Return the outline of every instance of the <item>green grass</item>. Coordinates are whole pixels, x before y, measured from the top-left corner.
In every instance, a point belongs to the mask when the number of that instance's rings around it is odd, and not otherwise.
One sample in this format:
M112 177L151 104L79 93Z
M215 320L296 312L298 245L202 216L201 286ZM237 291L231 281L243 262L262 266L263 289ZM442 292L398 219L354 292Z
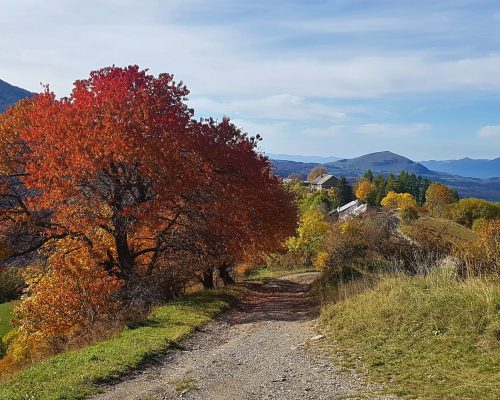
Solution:
M453 243L468 241L475 239L476 233L470 229L453 221L447 219L430 217L428 216L423 216L411 224L401 224L401 231L412 238L412 232L418 228L437 235L441 235L446 240Z
M0 305L0 340L10 329L9 323L11 318L12 308L13 308L12 303L3 303L1 304Z
M177 380L169 382L174 385L176 392L181 393L181 394L186 393L190 391L197 390L198 388L195 383L196 382L195 378L187 377Z
M126 329L114 337L80 349L66 352L34 364L0 385L0 400L28 399L32 400L81 399L99 392L99 383L111 381L132 370L138 368L149 360L169 349L179 347L178 342L190 334L198 327L212 320L218 313L236 303L246 289L240 285L188 295L158 308L142 323Z
M354 291L351 297L325 308L322 314L321 321L334 352L341 351L347 364L356 365L365 370L374 381L383 383L388 391L403 397L429 399L499 399L500 392L500 281L496 279L473 279L458 281L449 270L437 269L426 277L386 277L375 285L370 285L361 293Z
M250 280L257 281L273 278L279 278L285 276L301 273L310 272L317 272L317 269L307 268L298 269L278 270L270 269L263 267L264 268L253 269L248 271L243 280L252 281Z

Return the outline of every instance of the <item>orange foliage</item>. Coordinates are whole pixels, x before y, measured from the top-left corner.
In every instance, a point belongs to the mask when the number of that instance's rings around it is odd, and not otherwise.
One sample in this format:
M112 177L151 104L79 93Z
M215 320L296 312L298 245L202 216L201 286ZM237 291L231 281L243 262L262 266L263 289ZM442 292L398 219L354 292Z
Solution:
M116 295L124 283L111 276L93 261L92 253L78 241L67 239L57 243L57 247L48 259L47 266L32 266L26 270L27 290L28 295L15 310L15 323L18 327L7 355L15 360L32 358L66 348L73 341L91 334L96 325L115 318L119 303Z
M355 190L355 194L357 198L371 204L374 202L376 193L376 187L375 183L367 179L361 179L357 184Z
M457 200L455 193L451 191L449 187L443 184L439 183L432 183L427 190L425 195L426 199L425 205L433 216L440 217L444 216L444 215L447 210L448 205L452 203Z
M455 254L461 261L461 274L467 276L482 275L486 274L500 276L500 219L485 220L478 229L476 240L461 243L459 247L455 249Z
M260 137L249 137L225 118L221 121L195 120L185 101L188 91L184 85L175 83L169 74L153 76L135 66L125 68L111 67L91 72L89 79L77 81L70 96L59 99L48 90L10 110L0 118L0 146L11 149L7 158L0 153L0 199L11 199L12 190L22 188L22 194L9 201L9 206L1 210L0 242L5 243L23 227L10 257L23 256L38 252L43 267L32 269L28 291L17 313L18 335L15 340L26 353L43 352L44 343L53 350L63 347L88 326L108 317L120 301L129 305L139 300L148 304L179 294L189 284L218 270L225 283L231 282L231 270L236 264L257 257L261 252L278 250L286 238L295 234L297 212L292 196L272 173L269 161L256 150Z

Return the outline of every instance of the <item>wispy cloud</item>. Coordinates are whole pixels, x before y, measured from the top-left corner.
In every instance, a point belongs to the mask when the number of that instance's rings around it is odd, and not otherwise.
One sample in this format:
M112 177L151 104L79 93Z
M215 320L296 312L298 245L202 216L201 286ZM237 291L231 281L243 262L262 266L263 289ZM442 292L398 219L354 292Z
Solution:
M485 126L481 128L478 132L478 136L482 138L486 138L492 139L490 138L496 139L500 139L500 125L488 125L490 126Z
M194 97L190 102L196 110L202 110L209 115L228 114L238 118L253 118L260 119L264 118L274 120L298 120L302 121L315 120L340 121L346 117L346 113L340 110L316 101L308 100L302 97L285 94L280 94L261 98L239 99L226 100L222 101L213 99L207 97L199 98Z
M390 146L396 138L410 147L411 137L428 133L437 116L429 100L438 97L445 103L465 98L469 104L454 110L437 134L450 139L459 135L465 153L477 142L477 126L486 125L481 113L472 116L467 108L472 102L500 96L500 54L498 48L500 6L492 3L463 0L404 2L382 0L360 4L346 0L327 2L305 2L301 0L252 1L206 0L144 0L139 4L132 0L45 0L0 0L0 78L31 90L40 90L39 82L49 83L58 95L68 94L75 79L86 77L89 71L103 66L136 64L150 68L152 73L168 72L185 81L192 92L190 102L200 115L228 115L247 124L247 130L269 130L269 148L275 152L300 152L311 137L337 138L347 132L369 138L377 138L381 146ZM484 146L476 152L493 156L493 149ZM414 109L422 109L415 123ZM467 114L471 123L460 123Z

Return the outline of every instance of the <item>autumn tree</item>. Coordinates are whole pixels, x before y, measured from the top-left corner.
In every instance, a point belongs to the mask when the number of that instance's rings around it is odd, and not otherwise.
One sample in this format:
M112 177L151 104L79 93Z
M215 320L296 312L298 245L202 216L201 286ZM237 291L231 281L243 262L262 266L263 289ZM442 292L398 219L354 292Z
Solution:
M325 174L329 173L328 172L325 167L321 166L316 166L310 171L307 178L309 182L313 181L316 178L321 175Z
M458 247L454 249L454 255L459 259L459 273L463 276L482 276L489 275L498 277L500 273L500 219L485 220L477 232L475 239L471 241L461 243Z
M411 194L407 193L398 193L391 191L381 200L381 205L385 207L398 207L402 209L412 207L416 207L417 204L415 198Z
M323 246L328 228L328 222L327 222L324 214L319 210L312 208L305 212L302 216L299 225L297 236L291 237L287 240L286 245L289 251L304 254L307 266L310 266Z
M272 173L268 159L257 152L258 137L250 137L227 120L193 120L194 112L186 104L187 88L168 74L153 76L135 66L125 68L111 67L91 72L89 79L76 81L70 96L59 99L48 89L0 119L1 145L9 150L9 156L0 155L3 199L8 200L0 215L5 222L0 229L0 243L22 221L33 238L28 245L15 250L9 257L33 255L41 272L36 287L30 284L27 296L18 311L19 339L44 335L54 343L66 342L93 323L112 314L115 306L147 305L181 293L183 286L198 279L208 282L215 270L226 284L232 281L231 270L237 262L281 247L285 239L295 233L297 213L291 194ZM61 326L59 334L50 329Z
M289 173L288 179L291 179L293 181L302 182L304 178L303 174L295 172L290 174Z
M428 188L425 195L426 201L425 205L429 211L433 216L440 217L444 216L447 209L448 205L458 200L456 192L452 191L449 187L443 184L439 183L432 183Z
M2 262L28 255L50 241L53 236L57 236L56 232L49 232L49 215L48 211L38 212L30 208L28 202L29 192L23 182L23 178L27 176L26 168L29 151L26 144L21 135L28 126L30 113L34 103L30 100L24 100L11 107L4 113L0 115L0 248L0 267Z
M472 227L475 221L480 219L487 220L498 218L500 218L500 204L486 201L486 200L471 198L462 199L450 205L449 210L450 218L455 221L470 228Z
M366 202L371 205L375 204L376 189L376 185L371 181L367 178L363 178L356 184L355 193L356 197L361 200Z

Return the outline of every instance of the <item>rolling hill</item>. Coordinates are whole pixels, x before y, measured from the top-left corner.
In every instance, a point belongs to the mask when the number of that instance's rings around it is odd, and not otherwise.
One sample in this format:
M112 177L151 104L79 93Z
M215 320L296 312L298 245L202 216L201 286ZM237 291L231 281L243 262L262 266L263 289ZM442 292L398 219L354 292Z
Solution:
M437 160L422 161L419 163L432 170L455 175L466 176L476 178L487 178L500 177L500 157L491 160L487 159L472 159L467 157L457 160L451 160L435 161Z
M33 96L33 93L21 88L12 85L0 79L0 113L4 112L6 108L20 100L24 98Z
M412 173L423 175L432 175L435 173L424 166L405 157L388 151L384 151L382 152L375 152L351 159L344 159L326 164L336 170L343 171L346 173L359 175L364 173L368 169L384 174L391 173L398 173L403 170Z

